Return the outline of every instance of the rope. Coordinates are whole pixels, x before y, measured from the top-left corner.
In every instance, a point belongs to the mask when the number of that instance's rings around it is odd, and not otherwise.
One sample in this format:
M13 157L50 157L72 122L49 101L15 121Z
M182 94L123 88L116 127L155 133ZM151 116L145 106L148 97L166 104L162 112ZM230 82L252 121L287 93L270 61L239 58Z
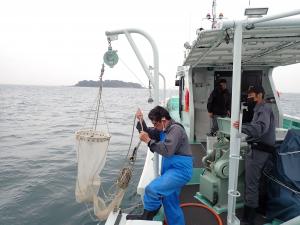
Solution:
M132 176L132 171L130 167L127 167L122 169L120 174L117 180L118 187L125 190L128 186Z
M131 206L126 208L122 208L122 210L123 212L128 211L128 215L129 214L134 210L139 207L143 206L143 204L141 203L136 203Z
M289 155L296 154L300 153L300 151L294 151L292 152L278 153L278 155L283 155L281 156Z
M131 148L133 139L134 132L135 126L136 118L134 115L134 119L132 129L131 137L128 150L126 156L124 160L126 161L128 158Z
M96 114L95 125L94 130L96 130L97 126L98 118L99 114L99 110L102 100L101 102L102 93L102 89L103 83L102 81L104 73L104 63L102 64L101 73L99 79L100 80L99 89L98 99L97 106Z
M300 192L295 190L290 187L286 185L282 182L277 179L273 176L268 174L267 172L263 171L263 174L269 178L269 179L283 187L298 195L300 195Z
M103 102L101 99L103 114L104 114L104 118L106 122L106 125L108 133L110 134L108 123L109 123L107 119L106 113Z
M144 84L145 83L141 81L136 74L136 73L133 72L126 63L122 60L120 56L119 57L119 58L121 62L132 75L134 75L134 76L140 83L143 87L144 87L148 86Z

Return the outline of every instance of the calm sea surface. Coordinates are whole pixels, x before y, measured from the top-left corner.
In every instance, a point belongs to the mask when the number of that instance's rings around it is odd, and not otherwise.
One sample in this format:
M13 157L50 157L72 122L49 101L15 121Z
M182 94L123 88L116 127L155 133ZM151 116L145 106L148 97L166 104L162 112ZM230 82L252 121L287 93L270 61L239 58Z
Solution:
M76 179L76 155L74 133L83 126L97 95L98 88L62 87L27 86L0 85L0 225L67 225L98 224L91 219L85 205L77 203L74 195ZM122 165L129 146L136 107L141 107L146 115L153 105L147 103L148 95L148 89L134 89L104 88L103 93L103 99L110 132L112 136L110 143L106 165L101 174L104 190L109 188L115 180ZM142 170L146 149L144 144L139 150L133 179L122 204L122 208L128 208L141 202L136 193L136 187ZM282 94L281 99L284 112L295 116L300 115L300 94ZM133 145L137 144L137 135L135 131ZM176 94L176 91L167 92L168 96Z

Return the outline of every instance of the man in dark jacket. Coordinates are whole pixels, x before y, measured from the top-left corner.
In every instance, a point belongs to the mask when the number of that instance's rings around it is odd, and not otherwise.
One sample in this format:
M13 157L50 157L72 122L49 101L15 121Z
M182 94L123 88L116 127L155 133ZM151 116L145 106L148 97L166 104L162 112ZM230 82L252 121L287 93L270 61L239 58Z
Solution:
M259 205L259 186L263 168L271 155L275 151L274 147L275 143L275 128L274 115L270 106L266 104L263 98L265 93L263 87L251 87L248 91L248 100L249 104L254 104L255 106L253 110L254 114L251 122L249 123L242 124L242 133L247 134L246 140L251 147L245 157L245 198L244 213L241 225L254 225L256 209ZM237 120L233 125L237 130L239 127L239 122Z
M225 79L218 80L218 84L215 88L210 95L208 99L207 106L208 114L212 121L210 135L214 136L215 135L217 130L218 130L217 117L221 117L230 116L231 98L229 91L226 88L226 83L227 83Z

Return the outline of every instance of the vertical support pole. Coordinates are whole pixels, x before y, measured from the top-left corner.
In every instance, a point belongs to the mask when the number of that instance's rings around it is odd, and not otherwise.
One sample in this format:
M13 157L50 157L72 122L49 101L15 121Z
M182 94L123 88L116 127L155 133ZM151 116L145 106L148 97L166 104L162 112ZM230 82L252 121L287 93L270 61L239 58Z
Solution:
M154 68L154 103L155 105L159 105L159 58L157 48L153 48L153 52ZM160 162L159 158L159 154L155 152L154 155L154 171L155 177L158 177L160 173L160 169L159 162Z
M161 76L163 80L163 100L162 103L163 101L163 106L165 106L166 100L166 80L163 74L159 73L160 77Z
M228 198L228 208L227 225L240 225L239 219L235 216L236 199L239 195L237 189L238 177L238 173L240 154L240 139L239 130L233 127L231 127L230 136L230 148L229 171L229 175ZM231 126L236 121L239 121L240 101L241 77L241 66L242 44L242 23L237 21L234 34L234 42L233 65L232 93L231 119Z
M273 68L270 68L268 72L268 76L270 83L272 91L273 94L275 99L278 111L278 127L282 128L283 126L283 113L280 103L279 98L274 82L272 72L273 72Z

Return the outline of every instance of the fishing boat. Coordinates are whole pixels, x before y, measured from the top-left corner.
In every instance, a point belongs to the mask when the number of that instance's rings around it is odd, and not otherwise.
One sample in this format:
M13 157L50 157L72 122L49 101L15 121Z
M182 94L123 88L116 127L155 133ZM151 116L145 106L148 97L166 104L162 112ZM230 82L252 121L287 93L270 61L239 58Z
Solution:
M219 224L238 225L243 206L244 184L244 156L248 146L240 130L232 127L233 121L241 121L244 109L242 102L249 86L262 85L265 89L265 96L273 111L276 122L276 141L278 161L276 163L281 165L280 174L287 179L280 179L272 173L263 175L269 180L269 186L275 187L287 196L294 199L293 205L299 206L300 202L299 176L295 175L292 171L299 169L299 147L297 151L283 152L280 147L285 141L286 136L295 129L300 129L300 118L286 115L280 105L279 97L274 84L272 76L273 69L279 66L285 66L300 63L300 19L292 17L300 14L300 9L281 14L257 18L261 10L265 13L265 9L246 9L247 18L243 20L214 20L217 16L213 15L213 24L212 29L206 30L201 29L197 30L197 39L191 44L185 43L186 51L183 64L178 67L175 83L179 90L178 95L167 100L165 106L168 110L172 118L184 125L189 137L190 145L193 152L194 162L193 176L190 182L182 189L181 196L182 207L185 215L186 224L204 224L208 225ZM159 70L158 50L154 41L148 33L138 29L123 29L105 32L109 42L117 40L119 35L125 35L154 89L154 104L159 106L159 76L163 77ZM206 108L208 96L215 86L217 81L222 78L226 79L228 88L232 94L231 118L218 118L219 131L216 137L207 136L210 127L210 123ZM300 225L300 214L297 209L290 213L280 204L280 200L276 199L272 204L279 204L278 208L274 207L266 214L260 214L256 219L256 224L269 224ZM136 192L143 198L145 188L149 182L160 174L160 157L155 153L148 151L143 170ZM126 214L116 207L108 216L105 225L147 225L164 224L163 209L152 221L126 220ZM153 71L150 70L132 37L132 33L141 35L149 41L153 51ZM107 64L113 66L117 61L117 56L110 46L105 59ZM282 156L290 156L287 160Z

